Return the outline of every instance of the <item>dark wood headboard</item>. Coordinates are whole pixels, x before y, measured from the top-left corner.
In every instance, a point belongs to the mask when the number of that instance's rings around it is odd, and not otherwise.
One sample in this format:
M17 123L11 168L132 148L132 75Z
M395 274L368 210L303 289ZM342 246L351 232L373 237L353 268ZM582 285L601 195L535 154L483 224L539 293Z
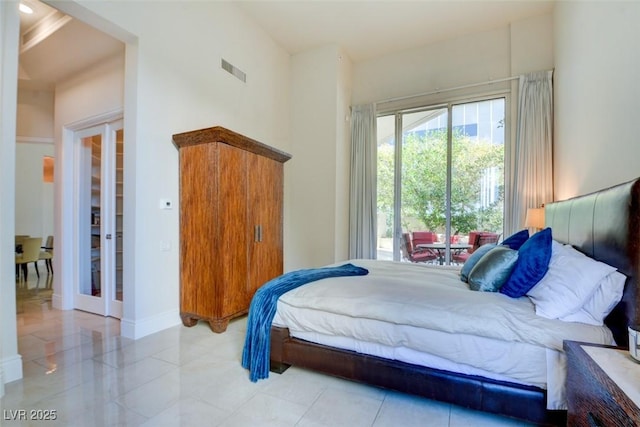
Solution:
M604 190L562 201L548 204L545 208L545 224L552 229L553 238L559 242L571 244L586 255L615 267L628 277L622 300L604 322L611 329L618 345L628 346L627 325L640 323L639 294L637 290L640 271L640 178Z

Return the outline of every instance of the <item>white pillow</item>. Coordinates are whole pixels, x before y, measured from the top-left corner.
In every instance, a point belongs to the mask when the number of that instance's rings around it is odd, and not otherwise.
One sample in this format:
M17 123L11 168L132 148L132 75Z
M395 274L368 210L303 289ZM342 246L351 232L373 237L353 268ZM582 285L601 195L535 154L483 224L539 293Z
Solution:
M553 240L552 245L552 252L547 273L527 294L535 305L536 314L546 318L557 319L574 313L581 309L594 294L601 280L616 269L604 263L596 261L580 253L572 248L567 248Z
M622 298L624 287L627 277L619 272L615 271L604 277L600 282L595 292L582 308L575 312L560 318L560 320L571 322L579 322L598 326L602 326L605 319Z

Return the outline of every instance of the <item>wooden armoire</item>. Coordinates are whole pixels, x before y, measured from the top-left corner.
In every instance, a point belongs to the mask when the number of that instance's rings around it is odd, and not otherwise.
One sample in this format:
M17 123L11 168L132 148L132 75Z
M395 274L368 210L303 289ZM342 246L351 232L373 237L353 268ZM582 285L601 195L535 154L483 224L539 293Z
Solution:
M208 321L213 332L224 332L230 319L246 313L255 292L262 284L283 273L283 167L290 155L222 127L213 127L173 135L173 142L179 150L180 174L180 314L184 326L194 326L198 320Z

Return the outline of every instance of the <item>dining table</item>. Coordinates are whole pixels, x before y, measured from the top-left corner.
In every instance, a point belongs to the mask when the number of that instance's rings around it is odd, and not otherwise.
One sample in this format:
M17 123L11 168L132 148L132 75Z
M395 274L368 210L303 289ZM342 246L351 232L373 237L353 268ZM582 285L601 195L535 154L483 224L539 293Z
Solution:
M464 250L466 250L472 247L472 244L460 243L451 243L447 245L445 242L435 242L433 243L427 243L417 244L416 248L430 249L436 252L438 257L438 262L441 266L444 264L446 255L447 247L451 253L458 253Z

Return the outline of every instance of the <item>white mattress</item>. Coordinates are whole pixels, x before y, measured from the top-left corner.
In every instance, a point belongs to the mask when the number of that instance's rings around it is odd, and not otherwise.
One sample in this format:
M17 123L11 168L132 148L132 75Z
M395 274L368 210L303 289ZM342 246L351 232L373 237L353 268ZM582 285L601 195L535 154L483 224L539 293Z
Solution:
M470 291L465 283L459 281L458 270L387 261L353 260L353 264L368 268L368 276L326 279L303 286L287 293L280 298L273 324L288 327L292 336L312 342L433 368L547 388L549 409L565 409L564 389L565 375L562 338L610 344L612 340L610 332L605 328L540 318L526 297L514 300L503 295Z

